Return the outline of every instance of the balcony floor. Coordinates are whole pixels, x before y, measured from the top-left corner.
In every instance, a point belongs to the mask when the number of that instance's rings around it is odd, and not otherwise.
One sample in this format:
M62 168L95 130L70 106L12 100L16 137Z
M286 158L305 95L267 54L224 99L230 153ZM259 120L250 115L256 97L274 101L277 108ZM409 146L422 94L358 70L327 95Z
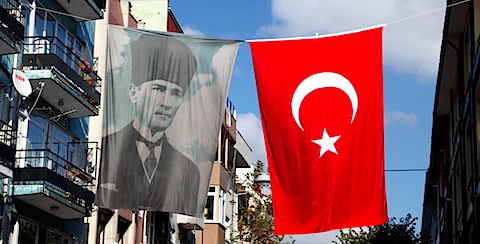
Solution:
M57 200L54 198L59 198L59 196L55 197L51 190L48 186L44 185L14 185L14 198L22 201L26 203L42 210L48 213L56 216L62 219L71 219L80 218L88 216L86 213L79 211L81 207L74 203L70 203L64 199L63 202ZM20 192L28 192L31 194L23 194Z

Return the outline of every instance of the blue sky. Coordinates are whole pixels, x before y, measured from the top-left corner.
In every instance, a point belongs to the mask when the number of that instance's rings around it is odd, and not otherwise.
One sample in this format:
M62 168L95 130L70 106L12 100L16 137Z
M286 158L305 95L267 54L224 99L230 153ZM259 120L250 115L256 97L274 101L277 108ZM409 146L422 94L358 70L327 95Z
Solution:
M354 1L340 0L332 1L320 0L316 1L306 0L277 0L263 1L255 0L233 1L218 0L200 1L190 1L170 0L170 7L186 34L198 35L239 40L307 36L337 33L382 24L387 24L384 30L384 75L385 119L385 166L386 170L407 169L427 169L429 162L431 129L434 95L445 9L445 1L424 0L420 1L408 0L399 1L393 0L378 1L374 0ZM229 96L238 112L237 123L240 131L254 152L254 158L266 162L253 69L248 43L243 43L240 47L236 60L230 87ZM421 226L421 220L425 171L399 172L385 172L389 217L404 217L408 212L419 219L417 223L417 231ZM292 236L298 244L323 243L331 243L339 231L331 231L326 233Z

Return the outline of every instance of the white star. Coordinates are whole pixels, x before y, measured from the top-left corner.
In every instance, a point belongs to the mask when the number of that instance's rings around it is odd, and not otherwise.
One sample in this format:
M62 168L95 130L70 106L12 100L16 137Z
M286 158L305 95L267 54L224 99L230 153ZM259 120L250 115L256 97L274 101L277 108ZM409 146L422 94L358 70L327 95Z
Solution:
M313 140L311 141L317 144L321 147L320 156L321 158L326 151L330 151L338 155L338 154L334 145L334 143L341 137L339 136L330 137L326 130L326 128L324 128L324 130L322 138L318 140Z

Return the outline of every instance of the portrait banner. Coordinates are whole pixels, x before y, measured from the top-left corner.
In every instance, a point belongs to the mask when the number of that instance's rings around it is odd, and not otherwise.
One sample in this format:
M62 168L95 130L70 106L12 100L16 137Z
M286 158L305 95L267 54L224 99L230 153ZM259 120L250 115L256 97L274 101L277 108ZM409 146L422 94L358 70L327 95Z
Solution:
M101 163L99 171L96 203L99 207L106 208L157 211L185 214L202 218L211 172L216 155L219 132L221 128L225 104L234 62L241 41L190 36L176 33L158 32L110 25L108 29L107 60L103 109L103 126Z
M253 62L268 163L271 181L274 215L274 233L278 235L315 233L338 229L381 224L388 220L387 213L384 171L384 141L382 47L382 26L345 33L307 38L260 40L249 41Z

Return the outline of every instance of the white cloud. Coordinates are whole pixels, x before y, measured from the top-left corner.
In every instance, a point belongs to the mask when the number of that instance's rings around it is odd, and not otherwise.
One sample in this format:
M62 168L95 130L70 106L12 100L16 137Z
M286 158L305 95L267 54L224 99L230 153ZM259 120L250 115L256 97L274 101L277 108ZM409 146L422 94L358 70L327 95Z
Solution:
M185 35L186 34L196 36L205 36L205 34L201 31L192 26L186 25L187 26L182 26L182 29Z
M439 53L444 19L444 1L428 0L419 1L411 0L398 1L392 0L379 1L375 0L354 1L342 0L332 1L320 0L316 1L306 0L291 1L287 0L272 0L272 13L274 20L273 24L261 27L257 33L257 37L273 37L310 36L316 34L328 34L358 29L380 24L387 24L384 30L384 56L385 64L397 71L415 75L424 80L435 76L438 68Z
M413 113L407 113L399 111L389 111L385 113L384 117L384 121L385 125L391 125L402 124L410 126L414 126L418 124L419 122L419 118Z
M266 152L262 128L261 121L255 114L251 113L245 114L237 114L237 126L239 131L252 150L253 158L254 163L258 160L260 160L265 163L268 163L266 157Z

